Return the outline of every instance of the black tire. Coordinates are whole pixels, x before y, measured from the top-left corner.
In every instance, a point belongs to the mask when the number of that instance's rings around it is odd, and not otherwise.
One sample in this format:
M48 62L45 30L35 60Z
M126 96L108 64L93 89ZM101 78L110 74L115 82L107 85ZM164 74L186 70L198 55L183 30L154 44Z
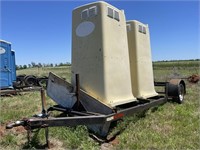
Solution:
M17 89L22 87L23 85L23 81L19 79L18 79L14 82L13 83L13 87Z
M169 82L168 87L167 85L168 97L173 99L171 100L177 103L182 104L184 102L184 98L186 97L184 97L186 93L186 87L185 82L181 79L171 79Z
M42 78L40 79L39 79L38 83L40 84L38 85L44 88L46 88L48 83L48 78Z
M185 95L185 88L183 84L179 84L178 87L178 95L175 99L175 100L177 103L182 104L184 101L185 96L184 98Z
M16 81L13 83L13 87L16 88L22 88L24 84L24 79L25 75L19 75L16 77Z
M24 81L26 85L31 87L34 86L38 86L38 82L36 77L32 75L27 75L29 76L26 76Z

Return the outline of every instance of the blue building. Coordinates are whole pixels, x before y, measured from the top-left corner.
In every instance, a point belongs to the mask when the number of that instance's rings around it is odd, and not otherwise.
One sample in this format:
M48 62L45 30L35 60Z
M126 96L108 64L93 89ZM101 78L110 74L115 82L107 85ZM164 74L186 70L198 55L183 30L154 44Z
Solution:
M11 88L13 88L13 82L16 81L16 70L15 57L15 53L11 48L11 43L3 40L0 40L0 62L1 60L0 67L0 71L1 69L0 76L0 89Z

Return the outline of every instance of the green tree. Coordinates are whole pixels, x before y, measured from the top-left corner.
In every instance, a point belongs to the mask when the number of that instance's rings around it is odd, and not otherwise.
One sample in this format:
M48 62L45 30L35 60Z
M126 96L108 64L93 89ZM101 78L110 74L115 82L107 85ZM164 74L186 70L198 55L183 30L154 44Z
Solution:
M22 69L23 67L23 69L27 69L27 65L23 65Z

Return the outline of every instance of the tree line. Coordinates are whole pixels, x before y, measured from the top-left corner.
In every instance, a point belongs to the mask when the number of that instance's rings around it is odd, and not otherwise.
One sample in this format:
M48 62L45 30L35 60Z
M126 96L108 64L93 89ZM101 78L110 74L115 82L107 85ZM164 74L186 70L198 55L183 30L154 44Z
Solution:
M30 64L26 65L27 64L23 65L16 65L16 69L18 70L23 69L32 68L39 67L37 68L46 67L51 67L66 66L71 66L71 63L68 62L64 63L57 63L59 64L55 63L56 64L50 63L45 64L47 63L45 63L41 64L43 63L39 63L31 62Z
M200 61L200 59L189 59L185 60L164 60L152 61L156 63L157 62L180 62L193 61Z

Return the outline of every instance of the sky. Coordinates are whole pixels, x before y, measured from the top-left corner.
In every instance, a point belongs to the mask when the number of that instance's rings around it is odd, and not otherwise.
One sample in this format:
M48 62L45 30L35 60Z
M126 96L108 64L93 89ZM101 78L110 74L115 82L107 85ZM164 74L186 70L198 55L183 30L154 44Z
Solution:
M0 0L0 39L8 41L12 43L12 49L15 50L16 64L19 65L29 64L32 62L46 64L51 63L55 64L71 62L72 12L74 8L92 2L83 0L81 1L44 1L32 1L24 0L22 1ZM119 1L105 1L120 9L125 10L126 20L136 20L149 25L152 56L152 61L167 60L200 59L199 31L200 23L199 19L200 9L200 1L127 1L117 0Z

